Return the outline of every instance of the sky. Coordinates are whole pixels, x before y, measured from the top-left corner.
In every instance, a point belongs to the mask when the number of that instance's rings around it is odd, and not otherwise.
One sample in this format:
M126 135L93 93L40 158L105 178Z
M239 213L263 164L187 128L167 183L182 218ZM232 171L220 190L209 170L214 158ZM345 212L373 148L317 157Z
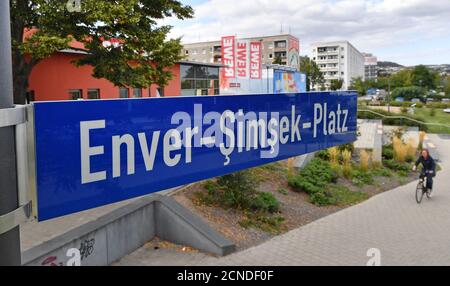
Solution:
M175 19L164 20L162 24L174 26L170 35L173 39L181 36L184 43L219 40L221 36L234 35L238 37L252 37L290 33L299 38L302 55L310 55L310 43L327 41L348 40L360 51L374 54L382 61L391 61L408 66L423 64L450 64L450 0L200 0L182 1L182 3L192 6L196 12L194 18L182 21Z

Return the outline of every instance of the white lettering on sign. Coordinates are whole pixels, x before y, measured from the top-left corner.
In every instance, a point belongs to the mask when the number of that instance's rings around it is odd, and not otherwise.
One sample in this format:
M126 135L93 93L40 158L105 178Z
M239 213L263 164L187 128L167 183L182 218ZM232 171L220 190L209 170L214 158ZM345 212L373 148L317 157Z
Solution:
M250 78L253 79L261 79L262 75L262 47L262 43L260 42L252 42L250 45Z
M240 153L261 150L261 158L276 158L279 153L279 146L302 141L302 130L312 130L313 139L321 134L325 136L348 132L348 110L342 109L340 104L331 108L325 103L315 103L314 107L313 118L309 120L303 118L295 105L291 105L291 113L281 117L279 112L251 112L245 113L241 108L236 112L227 110L222 113L214 112L203 113L203 107L197 103L194 107L194 120L187 112L177 112L172 116L171 123L179 127L166 131L163 135L161 130L154 131L150 134L142 132L112 136L109 149L113 153L106 157L112 158L112 178L122 177L125 169L127 177L136 174L136 156L141 156L147 172L155 171L155 165L158 152L162 147L162 165L168 167L175 167L181 163L188 164L193 162L192 148L211 148L216 147L224 157L224 167L232 164L232 154L236 151ZM106 180L107 176L107 171L92 172L93 162L102 162L105 158L105 146L91 146L91 142L98 140L100 134L104 133L107 125L105 120L80 122L81 172L81 178L82 184L86 184ZM141 154L135 149L140 147ZM93 159L98 156L97 160Z
M236 37L233 36L229 37L223 37L222 40L222 63L226 66L224 69L224 74L225 78L234 78L236 77L235 70L235 38Z
M247 41L238 41L236 45L236 63L237 77L243 79L247 79L249 76L249 42Z
M106 124L105 120L96 121L82 122L80 124L81 164L82 184L92 183L93 182L105 180L107 175L105 171L91 173L91 157L105 154L104 153L104 146L90 147L90 131L97 129L104 129Z
M316 139L319 133L319 127L321 123L322 125L323 135L333 135L337 133L348 133L347 119L348 121L348 110L341 109L341 105L339 103L336 111L332 110L333 111L328 112L328 107L327 103L322 104L315 104L314 107L313 137Z

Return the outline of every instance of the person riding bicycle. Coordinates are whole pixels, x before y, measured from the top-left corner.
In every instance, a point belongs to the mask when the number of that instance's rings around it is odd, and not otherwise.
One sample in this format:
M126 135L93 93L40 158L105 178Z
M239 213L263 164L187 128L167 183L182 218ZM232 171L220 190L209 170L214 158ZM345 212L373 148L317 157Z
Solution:
M432 191L433 189L433 179L436 175L436 165L435 161L430 155L430 154L429 150L425 149L422 152L420 157L415 164L412 171L416 171L418 167L421 163L423 167L420 178L426 178L427 180L426 185L427 191Z

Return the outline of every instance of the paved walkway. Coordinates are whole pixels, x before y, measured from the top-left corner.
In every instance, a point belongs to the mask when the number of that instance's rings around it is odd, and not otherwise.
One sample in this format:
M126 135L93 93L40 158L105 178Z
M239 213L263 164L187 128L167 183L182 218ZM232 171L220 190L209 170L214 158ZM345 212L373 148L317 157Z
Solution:
M377 196L359 205L347 209L275 238L260 245L223 258L210 257L202 254L183 256L179 254L172 254L164 258L142 248L120 261L117 265L227 265L231 266L238 265L252 266L257 265L279 266L290 265L349 265L364 266L368 263L367 250L374 248L380 249L381 255L381 265L450 265L450 136L429 135L429 140L433 143L426 145L435 147L432 151L433 155L441 159L442 172L438 175L435 187L435 195L431 201L426 200L419 206L415 200L415 182Z

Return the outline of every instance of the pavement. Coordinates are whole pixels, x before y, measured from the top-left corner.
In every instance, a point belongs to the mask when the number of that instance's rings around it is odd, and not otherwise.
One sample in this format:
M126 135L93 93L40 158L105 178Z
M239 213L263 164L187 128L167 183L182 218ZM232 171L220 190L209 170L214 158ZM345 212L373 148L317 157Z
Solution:
M158 250L142 248L124 258L114 265L205 265L246 266L366 266L371 257L371 250L375 249L375 253L379 254L379 263L384 266L420 266L439 265L450 266L450 136L428 135L425 146L430 148L433 156L440 159L439 163L443 169L436 178L434 197L430 200L425 199L420 206L415 202L415 190L417 181L388 192L378 195L363 203L316 221L310 224L274 238L262 244L225 257L212 257L204 254L182 253L166 250Z

